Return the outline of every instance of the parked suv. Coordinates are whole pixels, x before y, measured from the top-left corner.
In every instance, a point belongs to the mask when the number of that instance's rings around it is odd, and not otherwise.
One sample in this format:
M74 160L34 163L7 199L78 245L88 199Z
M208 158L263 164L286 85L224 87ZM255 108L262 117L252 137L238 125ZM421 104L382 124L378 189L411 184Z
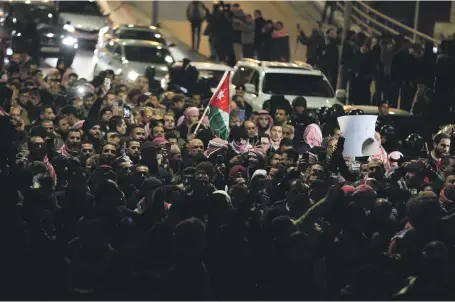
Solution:
M237 63L232 72L230 89L233 96L235 92L235 86L240 85L245 85L245 101L249 103L255 111L260 110L268 106L267 102L272 95L282 95L291 103L298 96L303 96L307 101L308 108L313 109L318 109L323 106L329 107L335 104L342 104L336 99L334 91L325 76L321 71L314 69L308 64L301 62L287 63L277 62L261 61L250 59L243 59Z

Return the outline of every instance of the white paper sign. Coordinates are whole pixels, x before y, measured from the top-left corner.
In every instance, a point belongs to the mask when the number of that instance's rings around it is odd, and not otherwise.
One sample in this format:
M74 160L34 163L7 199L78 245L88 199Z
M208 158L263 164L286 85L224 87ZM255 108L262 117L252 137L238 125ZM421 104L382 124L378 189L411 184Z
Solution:
M375 141L374 137L375 135L375 128L377 117L376 115L354 115L352 116L346 116L338 117L338 122L340 126L340 129L345 139L343 155L344 156L358 157L375 155L380 153L379 143Z

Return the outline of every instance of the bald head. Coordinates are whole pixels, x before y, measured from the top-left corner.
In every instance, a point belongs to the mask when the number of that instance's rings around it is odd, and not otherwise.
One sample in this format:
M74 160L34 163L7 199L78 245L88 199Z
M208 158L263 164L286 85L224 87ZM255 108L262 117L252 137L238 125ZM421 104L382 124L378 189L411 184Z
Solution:
M188 142L188 147L190 154L190 155L195 156L200 155L202 154L204 150L204 146L202 141L199 139L192 139L192 140Z

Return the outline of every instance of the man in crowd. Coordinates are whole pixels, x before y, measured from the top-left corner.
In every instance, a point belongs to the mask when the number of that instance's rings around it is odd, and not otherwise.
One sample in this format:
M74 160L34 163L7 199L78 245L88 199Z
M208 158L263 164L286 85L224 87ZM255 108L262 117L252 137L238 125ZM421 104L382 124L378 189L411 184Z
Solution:
M186 66L177 72L177 81L196 90L190 93L162 92L152 100L134 87L116 82L107 90L102 83L112 72L101 72L93 82L95 100L87 112L76 110L70 97L64 96L64 106L54 98L32 101L23 99L28 109L18 110L12 87L3 88L1 98L7 100L1 109L0 177L3 251L1 267L4 297L13 299L78 300L341 300L403 299L454 300L455 294L451 287L455 265L454 238L455 179L450 136L443 132L423 138L396 124L381 126L383 149L369 157L344 158L347 144L335 119L346 114L339 104L315 114L301 95L292 102L292 110L279 107L254 113L241 122L238 114L228 135L225 140L203 120L196 131L196 126L202 117L191 96L200 93L187 73L192 64ZM353 66L356 73L352 79L354 98L367 98L368 67ZM131 117L125 117L114 104L120 90L124 90L128 100L135 107ZM17 127L17 122L29 108L34 115L30 129ZM377 104L379 118L385 120L392 115L386 101ZM359 58L368 60L369 42L362 41L357 48ZM28 85L25 76L16 78L17 91ZM425 139L433 139L429 152L421 155ZM56 133L63 137L65 144L56 151ZM325 66L328 73L333 73L330 57ZM18 69L31 76L20 61ZM50 93L54 88L44 85L40 88ZM12 68L7 73L10 78L18 72ZM330 125L323 136L322 125ZM241 89L237 89L237 98L243 97Z

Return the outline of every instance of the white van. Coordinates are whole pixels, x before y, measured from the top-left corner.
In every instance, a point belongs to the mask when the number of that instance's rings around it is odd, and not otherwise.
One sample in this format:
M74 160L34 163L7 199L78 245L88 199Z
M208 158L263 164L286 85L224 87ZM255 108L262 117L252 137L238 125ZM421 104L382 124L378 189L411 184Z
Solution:
M309 109L318 109L323 106L330 107L335 104L343 104L336 99L334 91L324 74L320 71L312 68L309 64L302 62L286 63L278 62L260 61L252 59L243 59L236 64L230 78L230 95L235 95L235 86L240 85L245 85L245 101L251 105L254 111L262 110L265 102L273 95L280 95L285 97L291 104L294 99L299 96L303 96L307 101L307 105Z

